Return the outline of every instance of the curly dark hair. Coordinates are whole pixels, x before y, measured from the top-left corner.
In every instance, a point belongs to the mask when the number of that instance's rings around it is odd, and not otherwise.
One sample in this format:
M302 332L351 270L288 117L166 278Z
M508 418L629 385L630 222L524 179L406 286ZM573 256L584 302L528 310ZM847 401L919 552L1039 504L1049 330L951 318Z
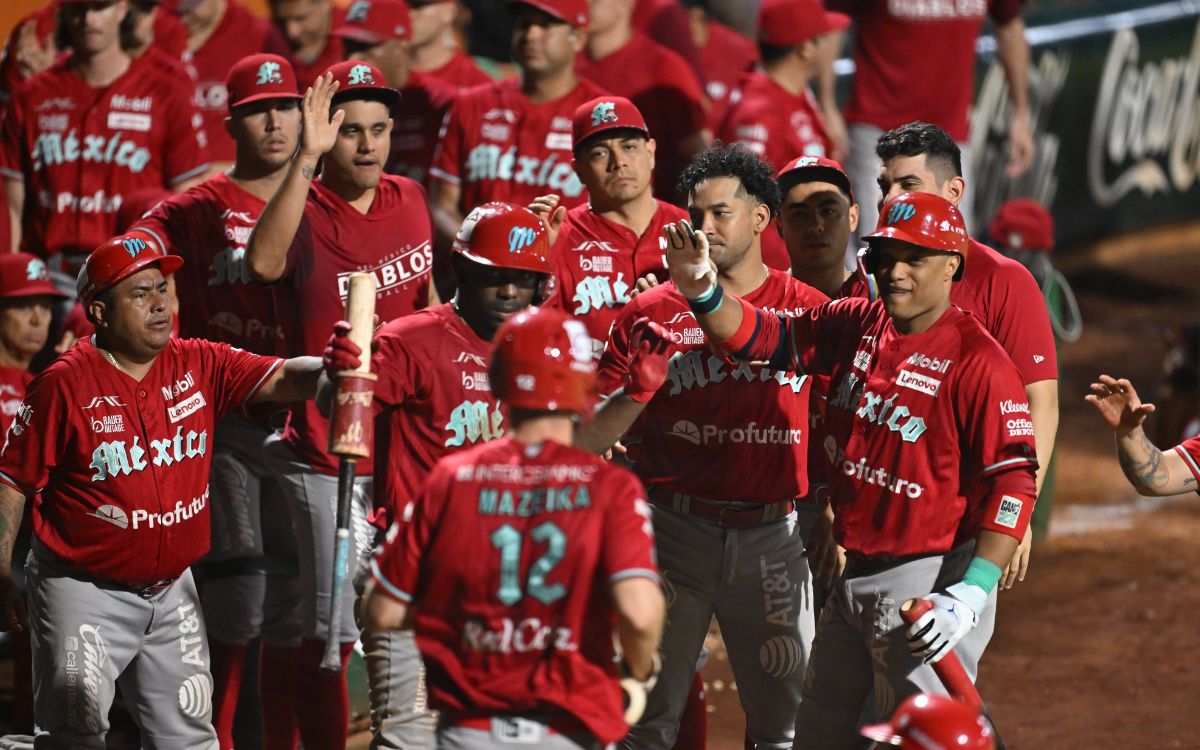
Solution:
M914 121L884 133L879 137L875 149L877 156L885 162L898 156L905 157L925 155L927 165L942 183L953 177L962 175L961 154L959 147L946 131L938 126L920 121Z
M737 193L739 197L752 196L757 202L768 206L772 217L779 215L781 195L770 167L750 151L737 144L727 145L717 139L710 147L696 156L680 175L678 186L679 192L690 195L698 184L712 178L731 177L738 179L740 183Z

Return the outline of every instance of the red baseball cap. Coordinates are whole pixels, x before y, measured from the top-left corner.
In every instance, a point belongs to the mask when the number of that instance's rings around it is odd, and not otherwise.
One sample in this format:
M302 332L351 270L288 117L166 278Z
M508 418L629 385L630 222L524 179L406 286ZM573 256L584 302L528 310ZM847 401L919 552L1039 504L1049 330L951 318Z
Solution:
M613 96L602 96L589 101L579 106L574 112L572 125L573 147L578 148L585 140L603 132L616 129L635 129L649 137L649 131L641 112L629 99Z
M411 39L410 5L403 0L354 0L347 10L344 22L333 30L332 35L373 46L384 43L392 39Z
M8 299L39 296L69 297L50 282L46 262L28 253L5 253L0 256L0 299Z
M380 70L369 63L358 60L346 60L333 65L321 74L331 73L340 86L331 101L335 105L346 101L362 99L378 101L385 104L390 109L394 108L399 101L400 95L397 90L388 86L385 78Z
M289 61L278 55L262 53L243 57L230 68L226 84L228 92L228 108L231 112L236 107L253 102L266 99L301 99L294 71Z
M779 47L795 45L829 32L848 28L851 18L845 14L827 11L820 0L764 0L759 12L759 38L766 44Z
M775 178L784 197L795 185L808 182L825 182L835 185L843 191L853 204L854 199L849 177L838 161L822 156L802 156L795 159L778 171Z
M508 7L522 5L532 7L556 18L577 28L586 29L590 22L589 0L508 0Z
M80 271L77 281L78 296L85 306L89 304L98 293L117 284L147 267L156 263L164 276L170 275L184 264L183 258L165 253L151 234L135 229L112 238L101 245L90 254Z
M1037 202L1028 198L1017 198L1005 202L989 226L989 235L993 241L1008 250L1030 249L1050 252L1054 247L1054 222L1049 212Z

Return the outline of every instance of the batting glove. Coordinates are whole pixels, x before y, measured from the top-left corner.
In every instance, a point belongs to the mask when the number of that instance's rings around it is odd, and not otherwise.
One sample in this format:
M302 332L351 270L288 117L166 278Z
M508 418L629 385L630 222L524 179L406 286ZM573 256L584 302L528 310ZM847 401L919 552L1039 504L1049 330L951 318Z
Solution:
M641 317L635 321L631 329L630 348L633 354L625 380L624 394L641 404L649 402L665 381L668 369L668 359L667 354L671 341L670 334L665 328L646 317Z
M357 369L361 364L362 349L349 338L351 324L346 321L340 321L335 324L333 333L329 339L323 353L322 360L323 366L328 376L333 380L339 371Z
M978 622L977 614L965 603L952 595L934 593L922 598L932 603L934 607L908 628L908 637L911 653L926 664L935 663L952 651L954 647Z
M645 709L648 695L654 688L661 670L661 658L657 652L653 656L651 673L644 681L633 676L624 660L620 660L619 669L620 677L619 684L623 694L625 711L624 718L627 725L632 726L640 719Z

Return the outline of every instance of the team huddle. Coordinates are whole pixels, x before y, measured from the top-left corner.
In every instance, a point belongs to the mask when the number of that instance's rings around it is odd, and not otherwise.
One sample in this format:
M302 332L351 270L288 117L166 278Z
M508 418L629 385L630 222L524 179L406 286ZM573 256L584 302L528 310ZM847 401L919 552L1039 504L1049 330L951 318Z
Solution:
M159 20L123 0L57 0L50 14L61 57L10 90L0 151L17 251L0 259L0 385L6 438L0 460L0 627L27 631L34 748L103 748L117 689L149 748L229 748L250 644L259 641L258 686L264 748L345 748L349 710L344 667L359 643L370 681L372 748L704 748L703 645L715 617L738 685L749 748L996 747L988 720L951 697L933 667L952 653L973 681L995 625L998 593L1026 576L1030 520L1058 429L1057 353L1042 293L1027 269L970 237L961 135L919 120L851 132L852 158L868 163L865 181L829 155L847 148L809 91L825 39L850 23L815 0L765 0L760 62L732 96L700 82L684 58L630 30L633 0L510 0L518 77L494 83L459 50L423 71L413 50L444 1L356 0L314 34L309 0L274 0L275 30L223 0L179 0L175 13L202 26L202 9L220 4L227 16L182 58L209 97L178 85L190 73L146 31ZM1195 489L1200 448L1189 443L1164 456L1140 432L1147 413L1129 382L1103 377L1089 397L1115 430L1125 473L1146 493ZM338 387L347 370L365 372L373 438L351 476L330 449L332 411L349 397ZM371 277L377 327L357 345L345 318L355 273ZM54 316L59 355L33 375ZM348 544L349 581L338 586L339 539ZM900 611L912 599L929 609L909 625ZM348 497L349 521L337 519L338 494ZM323 671L329 646L342 665Z

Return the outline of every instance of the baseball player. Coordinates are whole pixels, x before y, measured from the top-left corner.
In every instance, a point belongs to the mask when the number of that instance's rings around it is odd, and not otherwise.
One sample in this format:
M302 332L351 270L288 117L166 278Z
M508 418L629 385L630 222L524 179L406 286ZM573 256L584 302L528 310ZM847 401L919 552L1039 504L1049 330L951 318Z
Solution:
M835 539L848 551L845 570L824 608L805 683L796 728L797 742L808 748L852 747L864 701L873 690L876 715L889 716L900 700L917 691L946 692L930 665L954 649L972 680L993 628L997 585L1027 527L1035 496L1036 454L1029 408L1016 367L975 318L950 304L950 286L971 260L963 218L949 201L928 194L904 193L884 203L879 231L869 236L869 260L880 282L881 300L843 299L796 317L786 317L724 293L723 284L713 280L706 242L677 233L668 252L670 272L711 341L741 361L766 361L770 367L828 374L832 380L824 448L830 467ZM907 629L901 624L897 607L913 596L929 600L934 608Z
M962 281L951 290L951 303L976 316L988 332L1000 343L1022 374L1036 435L1039 462L1037 485L1039 492L1053 452L1058 424L1058 375L1056 346L1048 310L1041 291L1028 269L972 238L969 242L972 262L967 265ZM875 147L882 164L877 179L884 200L907 191L932 193L961 206L966 188L960 149L944 129L924 123L910 123L882 135ZM1021 544L1001 584L1006 589L1025 577L1028 565L1032 536L1031 531Z
M655 194L682 203L683 196L677 194L676 183L679 175L693 157L709 145L712 133L708 130L702 85L696 73L682 56L633 29L632 18L636 0L590 0L591 22L588 31L586 54L580 57L578 69L581 75L610 93L626 97L636 105L659 141L653 182Z
M334 29L334 35L341 38L348 59L365 61L379 68L389 83L400 91L400 98L403 104L395 113L389 158L384 170L391 174L400 174L424 183L431 164L440 126L454 96L454 90L434 79L412 70L409 41L412 28L409 7L403 0L357 0L350 8L343 24Z
M1191 437L1165 452L1156 447L1145 433L1143 426L1147 417L1156 411L1155 404L1142 402L1133 385L1128 379L1118 379L1103 374L1090 387L1091 393L1084 398L1093 405L1116 436L1116 449L1121 468L1127 479L1139 494L1145 496L1167 496L1197 491L1197 482L1200 478L1200 436Z
M384 174L392 128L390 114L399 97L376 68L365 62L345 61L332 66L304 96L302 141L278 189L261 213L246 247L246 261L252 279L274 285L286 352L322 352L333 324L342 319L350 273L362 271L374 274L378 286L376 310L381 321L391 321L437 301L430 284L431 240L428 208L420 185L407 178ZM329 424L312 403L292 407L282 436L269 438L265 450L271 470L280 481L292 513L300 568L302 633L292 686L296 693L288 702L296 711L302 742L309 747L340 749L346 741L348 708L344 674L328 675L319 671L327 630L336 627L343 646L343 664L358 634L353 618L353 589L346 586L343 622L327 623L334 549L337 461L326 452ZM370 546L371 461L360 462L355 492L351 560Z
M669 617L663 643L663 672L642 719L624 743L629 748L671 748L700 651L714 614L722 628L752 740L763 748L790 748L804 669L814 629L809 568L804 556L806 529L793 504L807 492L808 380L755 366L732 366L715 354L674 284L662 284L636 296L616 317L600 366L600 390L610 396L608 408L583 428L582 444L601 451L623 434L633 468L648 488L657 541L658 560L668 588ZM762 263L759 238L777 211L778 192L768 166L744 149L719 145L701 153L680 179L689 194L689 215L720 249L714 258L723 279L764 306L795 315L826 300L819 292ZM633 325L643 316L665 327L672 338L667 383L653 392L621 387L630 361ZM744 473L745 466L772 466L772 471Z
M492 80L460 46L454 32L454 24L458 6L454 0L414 0L411 4L412 37L411 42L412 66L415 71L434 79L457 91L486 83Z
M304 90L315 84L317 78L332 65L343 59L345 55L340 38L333 36L331 32L342 20L347 11L330 0L267 0L273 27L268 34L264 51L286 57L295 69L300 90Z
M587 190L588 202L568 210L557 207L559 196L543 196L532 204L556 232L553 253L557 294L550 301L584 322L592 339L594 358L599 359L614 319L633 296L636 280L654 272L665 279L663 226L687 217L681 209L654 197L651 186L658 148L638 108L627 98L606 96L581 104L573 116L574 169Z
M238 150L232 169L161 203L136 225L155 237L161 247L188 260L174 276L180 304L180 336L222 342L259 355L278 354L283 344L272 289L253 284L246 265L245 246L254 224L286 174L300 137L301 116L294 72L284 57L257 53L235 62L219 89L228 92L226 127ZM220 422L212 440L211 508L213 549L203 564L202 600L212 656L214 723L222 749L232 748L234 720L248 643L261 636L259 683L267 747L295 744L295 711L280 698L290 692L292 651L299 641L299 627L295 609L299 595L293 538L287 506L264 461L263 442L270 434L266 415L230 415Z
M210 440L218 419L230 410L263 402L313 398L321 365L314 357L285 360L251 354L220 343L172 338L165 278L184 262L177 256L163 254L151 235L133 231L104 243L88 258L79 279L79 294L96 328L95 336L79 342L33 381L10 430L0 461L0 582L4 627L29 627L33 647L36 745L49 748L105 748L109 711L118 683L147 748L218 748L210 720L212 688L203 618L189 566L209 550ZM13 536L27 497L33 497L34 543L26 564L28 618L13 591L10 564Z
M250 11L238 0L188 0L178 4L175 9L187 32L187 46L182 60L195 84L195 104L202 118L214 171L223 171L232 166L236 156L236 144L223 125L229 109L228 77L233 64L264 49L270 25Z
M13 238L26 250L48 261L52 269L75 272L85 255L112 235L115 217L124 197L141 187L158 186L180 191L194 184L209 168L202 134L191 128L195 110L187 92L191 90L145 57L134 60L123 48L119 32L127 10L127 0L63 1L59 8L72 55L26 81L15 94L5 116L3 144L0 148L0 172L5 178Z
M997 60L1004 69L1010 107L1007 132L1010 146L1009 176L1014 177L1026 171L1033 161L1034 149L1028 91L1029 47L1025 37L1021 0L988 0L980 2L944 4L861 2L857 0L828 0L829 8L850 14L855 23L853 42L855 70L845 114L848 134L847 170L858 194L864 199L861 226L866 233L876 227L876 206L870 186L877 176L880 162L872 152L879 136L907 122L922 121L944 127L963 151L967 191L958 204L968 227L976 226L971 215L974 164L969 151L969 112L973 101L976 46L986 15L993 21ZM835 80L831 76L821 82L823 100L831 94Z
M521 75L515 79L491 83L460 93L445 119L430 174L429 194L440 247L449 247L465 215L473 207L496 200L525 205L549 191L561 195L563 206L572 207L584 202L583 187L571 165L573 115L578 106L605 92L575 73L576 58L583 48L588 24L588 0L509 0L508 6L516 18L512 41L513 58L521 66Z
M372 567L373 578L364 602L365 630L369 633L412 627L426 666L430 705L442 712L436 747L502 748L518 743L554 750L603 748L621 738L626 730L621 694L613 675L614 630L622 652L622 671L637 694L654 682L664 606L653 550L653 536L643 487L630 472L571 446L575 420L591 409L595 384L595 365L584 326L560 311L534 308L517 314L499 329L489 368L489 383L508 414L510 434L445 458L435 466L419 496L407 504Z
M699 53L705 81L705 90L709 103L708 120L710 129L715 133L731 103L731 96L744 72L752 68L761 58L754 42L717 20L709 13L708 0L683 0L688 12L693 41Z
M34 358L45 346L48 338L53 305L66 296L51 283L44 261L26 253L7 253L0 256L0 434L6 434L20 408L33 375L30 369ZM13 674L12 727L22 731L29 731L33 724L30 644L27 638L15 638L11 641ZM30 529L28 514L23 519L14 554L22 554L28 551Z
M903 750L928 750L939 747L966 750L995 750L996 744L993 730L986 718L959 700L941 695L920 693L906 699L887 722L864 726L861 730L862 736L876 741L877 746L899 747Z

